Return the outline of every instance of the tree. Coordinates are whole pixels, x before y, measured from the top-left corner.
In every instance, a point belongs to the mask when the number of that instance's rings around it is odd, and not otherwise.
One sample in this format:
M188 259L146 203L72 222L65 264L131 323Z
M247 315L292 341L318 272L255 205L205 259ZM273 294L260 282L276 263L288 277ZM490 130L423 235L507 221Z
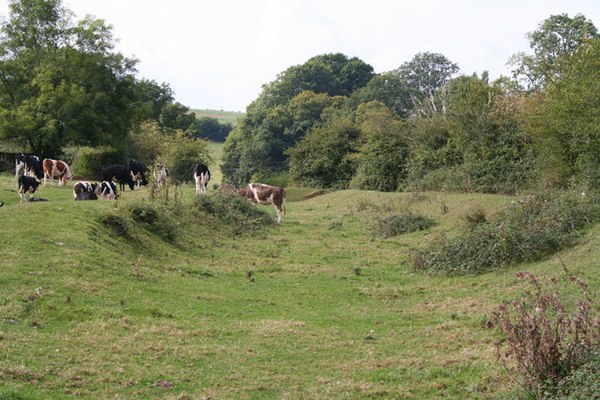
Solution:
M552 15L540 24L537 30L527 34L533 54L529 55L522 53L518 53L508 62L516 67L513 71L513 76L529 89L540 89L549 81L554 81L562 75L570 57L574 55L578 48L588 40L598 37L597 29L591 21L586 19L582 14L577 14L573 19L566 14Z
M0 134L0 138L15 140L25 148L41 156L57 156L65 145L81 145L94 146L109 144L124 152L127 145L127 137L133 117L134 81L133 74L136 61L127 58L113 51L112 28L101 20L94 20L88 17L75 26L71 20L72 14L62 6L60 0L13 0L10 4L9 20L0 26Z
M224 175L225 179L235 183L245 183L253 175L260 172L275 172L287 169L288 158L286 150L302 139L307 132L321 123L325 111L342 105L342 96L348 96L358 88L367 84L373 76L373 70L371 66L356 58L351 58L339 53L316 56L310 59L305 64L290 67L278 76L276 80L263 86L262 94L247 108L247 113L243 121L235 128L238 132L231 139L232 144L224 147L225 166ZM239 155L228 154L231 151L240 151Z
M361 134L359 128L348 119L341 118L335 120L328 124L313 130L309 133L294 147L286 151L290 156L290 173L294 181L311 186L337 188L346 188L356 171L356 154L358 150Z
M356 113L356 122L360 128L363 137L357 158L357 172L353 180L353 184L362 189L385 191L397 191L406 173L406 163L408 155L408 141L409 133L406 123L395 117L391 111L381 103L373 101L359 106Z
M231 123L221 123L218 119L210 117L200 117L197 121L198 132L197 136L200 137L219 142L224 142L231 131L232 131L233 127Z
M600 106L600 38L592 40L573 56L569 62L565 64L560 78L548 85L546 97L537 104L537 114L531 125L536 145L539 150L541 171L548 184L560 186L575 185L582 188L597 189L600 184L600 117L598 113Z
M408 118L413 105L411 97L411 92L406 82L397 75L392 73L377 74L364 86L354 91L348 100L348 104L352 109L356 109L360 104L367 103L371 101L377 101L382 103L397 116L403 118Z
M198 134L198 129L196 116L188 107L181 104L181 103L176 102L174 103L169 103L163 106L160 114L159 121L163 127L175 130L181 130L190 136L194 136Z
M395 74L404 81L410 91L410 95L414 105L414 111L417 113L422 113L426 115L434 115L440 112L444 113L446 109L444 89L453 75L459 71L458 64L452 62L441 54L425 52L426 53L419 53L410 61L405 63L393 72Z

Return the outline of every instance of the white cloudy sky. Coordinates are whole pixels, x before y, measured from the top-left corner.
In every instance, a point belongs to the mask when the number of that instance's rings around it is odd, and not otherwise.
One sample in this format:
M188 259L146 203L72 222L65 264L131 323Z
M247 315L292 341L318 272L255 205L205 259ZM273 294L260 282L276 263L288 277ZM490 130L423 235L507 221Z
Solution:
M461 67L461 73L468 74L488 70L493 78L508 73L506 62L513 53L529 50L526 33L535 30L540 22L552 15L566 13L572 17L581 12L600 29L600 0L300 0L63 0L63 4L75 13L78 21L88 13L113 25L118 50L127 56L137 58L140 77L168 83L175 93L176 100L191 108L208 108L242 112L260 93L262 85L272 81L289 66L301 64L315 55L336 52L357 57L374 67L375 72L386 72L398 67L419 52L441 53ZM0 0L0 17L8 15L8 0Z

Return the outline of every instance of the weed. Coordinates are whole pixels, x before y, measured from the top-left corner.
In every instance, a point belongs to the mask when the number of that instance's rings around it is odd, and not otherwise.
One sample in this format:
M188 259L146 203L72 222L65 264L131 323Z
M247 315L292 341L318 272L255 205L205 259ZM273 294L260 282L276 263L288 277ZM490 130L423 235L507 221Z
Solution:
M593 316L595 307L592 303L587 285L576 277L566 274L566 279L550 278L547 287L534 273L524 272L516 276L528 283L531 289L525 292L522 299L500 305L494 312L490 320L492 324L499 327L505 335L505 346L498 344L498 356L502 361L513 360L516 366L507 368L516 379L522 378L524 388L535 398L544 398L548 393L555 394L560 383L581 365L587 353L593 350L598 351L600 344L600 319L598 315ZM561 287L561 281L571 284L576 284L580 287L582 296L576 303L575 309L569 313Z

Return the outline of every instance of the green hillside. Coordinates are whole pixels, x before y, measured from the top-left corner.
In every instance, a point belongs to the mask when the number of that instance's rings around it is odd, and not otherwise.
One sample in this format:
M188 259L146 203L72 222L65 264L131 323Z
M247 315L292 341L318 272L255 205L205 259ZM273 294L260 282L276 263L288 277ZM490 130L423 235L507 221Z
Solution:
M191 111L195 113L198 118L203 117L207 117L214 118L224 123L230 123L235 126L238 118L244 115L244 113L240 112L225 111L221 110L201 109L192 109Z
M597 266L600 227L589 229L574 248L542 262L476 276L457 277L431 276L414 271L408 262L412 251L429 242L437 233L453 234L463 221L464 215L476 208L490 213L510 203L511 197L473 194L407 193L382 193L363 191L341 191L313 196L305 190L291 188L283 225L264 228L251 235L233 235L235 227L245 226L242 220L206 213L193 204L193 187L185 186L159 195L151 204L147 189L125 192L119 201L74 202L69 188L47 187L35 194L50 201L19 205L13 176L0 174L0 219L1 267L0 286L0 398L30 399L99 398L353 398L494 398L508 389L506 372L496 361L497 332L483 327L493 307L522 290L514 274L524 269L545 275L561 272L562 263L581 270L596 288L600 278ZM374 239L368 228L374 215L368 209L376 204L426 214L438 223L433 229L387 239ZM260 209L273 216L274 208L263 205Z

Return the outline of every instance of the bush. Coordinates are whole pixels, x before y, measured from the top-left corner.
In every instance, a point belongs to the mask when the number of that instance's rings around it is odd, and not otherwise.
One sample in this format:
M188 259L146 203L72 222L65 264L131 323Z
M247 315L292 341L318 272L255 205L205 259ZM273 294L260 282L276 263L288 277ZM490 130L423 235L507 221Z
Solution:
M509 303L504 303L495 310L490 320L491 324L500 328L505 336L505 346L498 342L498 357L504 362L510 360L515 362L507 367L516 380L536 398L542 398L552 396L561 390L572 393L571 389L577 389L583 393L591 382L582 385L581 379L589 374L597 374L598 361L597 354L600 344L600 319L594 311L598 307L593 305L585 283L573 276L568 276L563 280L569 284L578 284L583 294L572 311L568 311L559 279L550 278L548 288L532 273L525 272L517 275L520 279L527 281L531 288L523 294L523 298ZM586 362L586 357L595 352L596 356L595 364L591 363L577 373L573 373Z
M81 176L90 179L101 179L101 175L102 167L106 165L117 164L122 164L125 158L123 154L111 147L105 146L95 148L89 147L83 147L69 148L65 155L66 161L72 168L72 173L76 176Z
M425 216L408 212L407 213L386 215L377 219L371 228L373 236L385 238L401 235L407 233L428 229L436 225L435 221Z
M426 248L416 252L413 261L414 268L440 273L477 273L519 262L536 260L553 253L572 243L577 230L596 218L596 207L578 194L570 193L542 193L525 197L523 201L515 202L493 221L477 224L470 230L452 239L438 238Z
M159 236L167 242L174 243L178 236L178 228L171 215L172 211L170 210L160 208L155 204L148 202L132 203L129 208L130 213L133 220L140 223L149 231Z
M548 400L600 400L600 348L596 347L590 351L584 356L583 361L579 367L559 382L556 394L549 396Z
M130 221L126 218L121 215L114 212L115 211L111 211L106 213L101 214L95 219L100 223L112 231L119 236L126 237L130 237L130 234L132 226Z
M230 231L233 236L237 236L256 233L260 231L265 227L273 224L274 220L270 215L254 206L247 200L234 193L218 192L209 196L196 196L195 203L196 208L205 213L218 219L224 227Z

